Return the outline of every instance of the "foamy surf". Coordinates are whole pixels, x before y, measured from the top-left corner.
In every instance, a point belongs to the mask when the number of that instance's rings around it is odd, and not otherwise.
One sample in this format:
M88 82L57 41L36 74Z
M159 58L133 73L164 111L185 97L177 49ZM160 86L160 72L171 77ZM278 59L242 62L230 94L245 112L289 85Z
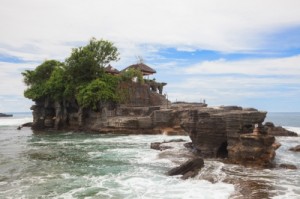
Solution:
M190 142L189 136L143 135L107 135L89 134L68 132L64 133L40 134L34 135L29 127L19 131L14 127L32 121L32 117L21 117L0 119L0 142L0 198L37 198L41 197L50 198L86 198L137 199L159 198L163 199L184 198L238 199L245 198L279 198L298 199L300 194L300 154L289 150L289 148L300 144L300 137L275 137L282 145L277 151L275 161L277 165L284 163L294 164L299 170L290 170L277 167L273 169L263 169L259 170L235 165L227 164L214 160L205 160L205 165L195 178L181 181L180 176L171 176L164 175L167 171L185 161L189 157L181 155L186 153L185 148L179 143L174 143L174 149L159 151L150 149L150 143L168 141L172 139L182 139ZM299 133L300 127L293 127L289 126L285 128Z

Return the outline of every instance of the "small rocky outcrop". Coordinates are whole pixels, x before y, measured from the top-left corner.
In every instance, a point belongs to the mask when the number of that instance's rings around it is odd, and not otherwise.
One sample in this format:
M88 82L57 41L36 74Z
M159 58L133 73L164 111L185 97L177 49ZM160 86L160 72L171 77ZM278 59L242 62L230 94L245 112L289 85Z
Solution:
M264 125L264 127L268 133L269 135L278 136L298 136L298 134L296 132L290 131L280 126L276 126L271 122L266 122Z
M29 123L25 123L21 125L16 129L19 130L20 130L24 127L32 127L33 122L32 124L32 122L27 122Z
M290 151L299 152L300 152L300 145L298 145L289 149Z
M151 149L160 150L160 151L173 148L174 147L161 145L165 142L153 142L155 143L151 143L150 147Z
M298 168L294 165L290 164L280 164L279 167L281 168L295 170Z
M154 142L150 144L150 148L153 149L162 151L168 149L172 149L173 147L165 144L168 144L166 143L179 142L185 142L185 140L181 139L172 139L172 140L160 142Z
M187 161L181 165L172 169L167 172L167 175L171 176L178 175L182 175L181 179L187 179L193 177L195 177L201 169L202 168L204 167L204 162L202 158L198 157L197 158L191 159Z

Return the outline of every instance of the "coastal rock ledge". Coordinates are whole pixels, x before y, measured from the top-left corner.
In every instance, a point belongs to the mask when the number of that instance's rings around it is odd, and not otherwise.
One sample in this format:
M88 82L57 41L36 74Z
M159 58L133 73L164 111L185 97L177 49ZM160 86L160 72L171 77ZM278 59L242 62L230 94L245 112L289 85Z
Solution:
M275 142L275 136L267 134L266 128L263 128L262 123L266 116L266 112L259 111L253 108L247 109L235 106L225 106L214 108L208 107L203 103L195 104L170 104L167 100L155 95L157 103L138 104L140 106L128 105L102 104L98 111L94 111L90 109L83 109L74 103L63 104L63 103L46 101L42 102L38 102L32 107L33 111L33 121L32 128L35 130L56 129L67 130L77 130L92 131L102 133L143 134L148 134L189 135L192 141L192 150L202 157L217 158L223 158L232 163L263 167L268 167L272 165L272 161L275 156L275 151L278 147Z

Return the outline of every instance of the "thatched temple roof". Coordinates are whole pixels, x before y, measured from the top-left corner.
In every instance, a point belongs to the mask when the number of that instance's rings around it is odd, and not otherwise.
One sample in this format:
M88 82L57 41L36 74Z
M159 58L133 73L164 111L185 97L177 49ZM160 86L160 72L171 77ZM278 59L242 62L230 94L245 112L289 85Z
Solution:
M108 65L108 66L104 68L105 72L115 75L113 74L118 74L121 72L110 65Z
M130 68L139 69L143 74L144 75L151 75L155 73L156 73L156 71L147 65L143 63L137 63L139 64L135 64L131 65L124 69L124 71L125 71Z

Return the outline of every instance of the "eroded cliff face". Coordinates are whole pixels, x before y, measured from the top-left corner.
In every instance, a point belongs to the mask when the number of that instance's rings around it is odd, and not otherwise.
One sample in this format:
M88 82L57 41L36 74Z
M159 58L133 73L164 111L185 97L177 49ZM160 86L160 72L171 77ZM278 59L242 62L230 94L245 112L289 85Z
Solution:
M36 101L34 105L30 108L33 110L33 123L32 127L34 130L53 129L82 130L105 132L116 132L131 133L129 132L138 133L152 133L154 126L160 122L156 120L157 114L153 112L171 104L164 96L151 90L149 85L131 82L122 84L120 88L123 93L124 100L119 104L111 102L103 102L98 104L96 111L88 108L83 108L78 105L75 99L71 99L58 101L51 101L47 99ZM143 132L138 132L141 130L146 130ZM166 119L162 118L160 119L164 120Z
M202 156L211 158L220 157L226 157L229 162L246 165L268 167L272 165L272 160L274 159L276 147L274 146L275 140L274 136L268 135L262 127L262 123L266 116L266 112L258 111L254 109L244 109L240 107L220 107L222 108L215 109L207 108L195 110L190 110L188 119L182 122L182 127L187 131L191 138L193 145Z

